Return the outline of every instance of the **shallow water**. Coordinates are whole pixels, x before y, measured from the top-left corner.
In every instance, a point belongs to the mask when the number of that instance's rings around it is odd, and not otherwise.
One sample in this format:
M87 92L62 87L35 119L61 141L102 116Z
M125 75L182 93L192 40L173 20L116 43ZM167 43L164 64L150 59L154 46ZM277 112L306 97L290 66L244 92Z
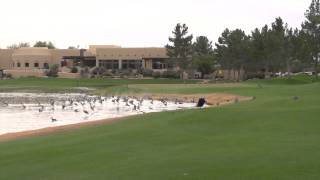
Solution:
M195 108L196 104L194 103L168 102L149 99L141 99L122 97L108 97L88 96L84 94L44 94L22 93L0 93L0 135L10 133L20 132L45 128L67 125L113 118L146 113L166 111Z

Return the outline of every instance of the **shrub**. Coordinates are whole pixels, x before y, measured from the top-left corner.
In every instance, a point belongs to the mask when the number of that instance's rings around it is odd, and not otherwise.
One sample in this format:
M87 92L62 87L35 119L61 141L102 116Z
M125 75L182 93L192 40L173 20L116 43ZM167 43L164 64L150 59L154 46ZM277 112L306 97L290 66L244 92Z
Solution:
M111 73L114 74L119 74L119 70L117 69L112 69Z
M113 73L109 71L107 71L102 74L102 75L106 77L112 77L113 75Z
M169 71L164 71L162 75L162 77L166 78L179 79L180 77L180 73L177 71L171 70L167 70Z
M71 72L72 73L78 73L78 68L76 67L72 67Z
M8 73L7 72L4 76L4 78L11 79L13 78L12 74Z
M93 75L100 75L100 76L105 74L107 71L104 67L97 67L95 68L91 71L92 76Z
M265 74L262 72L249 72L246 74L246 78L247 80L250 79L264 79L265 78Z
M90 73L90 72L88 67L85 67L80 70L80 75L82 78L86 78L89 77Z
M54 64L50 66L48 71L46 71L46 75L49 77L58 77L59 67L59 65L55 64Z
M125 69L127 70L122 70L120 71L120 75L125 76L133 76L137 75L137 74L136 70L130 69Z
M161 73L156 71L157 72L153 72L152 75L153 78L160 78L161 77Z
M143 69L141 72L142 75L146 77L152 77L153 75L153 70L147 69Z

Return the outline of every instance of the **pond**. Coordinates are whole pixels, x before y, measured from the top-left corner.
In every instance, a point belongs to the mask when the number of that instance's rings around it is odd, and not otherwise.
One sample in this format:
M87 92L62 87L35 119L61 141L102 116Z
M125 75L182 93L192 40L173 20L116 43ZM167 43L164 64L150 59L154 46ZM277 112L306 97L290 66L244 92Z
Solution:
M161 100L155 100L150 97L140 98L142 97L112 96L92 96L84 94L62 94L32 93L0 93L0 135L19 132L41 129L50 127L54 127L108 119L154 112L170 111L175 110L196 108L196 103L192 102L171 101Z

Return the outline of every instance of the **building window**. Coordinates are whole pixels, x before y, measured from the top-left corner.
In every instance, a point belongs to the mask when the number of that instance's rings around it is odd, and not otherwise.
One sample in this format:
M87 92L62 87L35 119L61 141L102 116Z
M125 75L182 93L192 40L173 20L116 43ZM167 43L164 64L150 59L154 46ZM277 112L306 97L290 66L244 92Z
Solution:
M29 63L25 63L25 67L29 67Z
M141 69L142 67L142 61L140 60L123 60L122 63L122 69Z
M21 63L19 61L17 64L17 67L21 67Z
M168 66L167 65L164 60L152 60L152 69L167 69Z
M49 64L48 63L44 63L43 66L44 69L49 69Z
M99 67L104 67L106 69L119 69L119 61L117 60L99 60Z
M39 67L39 63L34 63L34 67L38 68Z
M63 67L67 66L67 62L68 61L65 60L61 61L60 65L61 63L61 67Z

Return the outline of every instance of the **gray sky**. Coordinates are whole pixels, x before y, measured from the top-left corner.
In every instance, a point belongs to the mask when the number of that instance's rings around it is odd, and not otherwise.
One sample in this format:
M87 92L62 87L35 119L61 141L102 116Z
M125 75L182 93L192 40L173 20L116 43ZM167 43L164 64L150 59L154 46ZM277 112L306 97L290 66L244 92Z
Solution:
M299 27L304 18L304 13L312 0L0 0L0 15L1 19L0 36L0 47L4 48L12 43L25 42L33 43L38 40L50 40L59 48L65 48L72 44L74 46L79 45L84 48L91 44L113 44L120 45L124 47L142 47L146 46L161 47L168 43L168 38L177 22L188 24L191 33L195 36L203 35L208 36L214 43L225 28L233 29L240 28L244 30L248 33L256 27L261 27L265 24L270 24L276 17L281 16L291 27Z

